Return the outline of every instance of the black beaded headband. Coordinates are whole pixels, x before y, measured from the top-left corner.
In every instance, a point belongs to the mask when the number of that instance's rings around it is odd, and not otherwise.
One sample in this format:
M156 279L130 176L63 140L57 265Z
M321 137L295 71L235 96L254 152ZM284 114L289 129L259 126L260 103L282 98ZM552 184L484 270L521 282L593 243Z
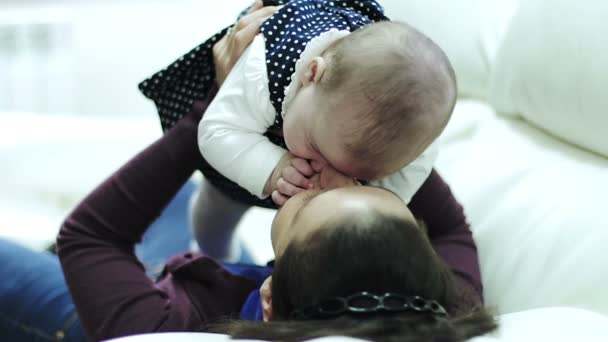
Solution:
M396 293L386 293L379 295L367 292L358 292L347 297L328 297L316 305L293 311L290 316L293 319L303 320L308 319L321 319L339 316L347 313L358 314L366 314L382 312L389 313L402 312L407 311L430 314L437 318L448 318L448 313L436 300L428 300L419 296L406 296Z

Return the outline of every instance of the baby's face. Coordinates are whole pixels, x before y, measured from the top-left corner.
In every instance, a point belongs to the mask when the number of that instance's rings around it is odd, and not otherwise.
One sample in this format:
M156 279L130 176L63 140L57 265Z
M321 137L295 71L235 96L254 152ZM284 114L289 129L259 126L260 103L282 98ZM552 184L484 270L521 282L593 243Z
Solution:
M333 110L328 110L326 106L322 105L321 101L317 101L312 87L304 87L298 93L289 107L284 120L283 129L284 138L289 151L298 157L316 162L322 165L328 164L345 175L355 178L366 179L360 170L362 169L361 161L351 158L343 146L340 133L355 109L348 106L338 106Z
M325 134L327 121L323 117L325 113L315 106L308 106L298 105L296 100L290 107L284 120L283 129L284 138L289 151L298 157L314 161L321 165L331 164L335 169L334 163L341 163L346 153L341 151L339 142L335 134L329 137Z

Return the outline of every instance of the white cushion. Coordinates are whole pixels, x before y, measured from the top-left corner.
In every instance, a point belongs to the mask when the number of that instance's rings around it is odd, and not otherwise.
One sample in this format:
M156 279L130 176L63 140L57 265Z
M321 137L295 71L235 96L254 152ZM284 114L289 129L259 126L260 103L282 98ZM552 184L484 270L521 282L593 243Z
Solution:
M608 315L608 292L602 289L608 282L608 257L605 250L608 245L608 216L606 212L606 195L608 191L608 160L563 143L516 119L496 117L491 108L478 102L460 101L457 106L453 119L441 139L440 154L437 166L464 207L478 246L486 303L501 313L506 313L547 306L571 306L591 309Z
M470 342L489 342L500 341L504 342L535 341L606 341L608 337L608 317L584 310L569 308L545 308L503 315L498 317L499 327L496 332L484 336L473 338ZM127 337L111 340L111 342L163 342L168 341L191 342L226 342L233 341L228 336L216 334L200 333L161 333L159 334L146 334ZM310 340L317 342L355 342L364 340L336 336ZM243 342L252 340L238 340Z
M579 309L559 308L545 308L502 315L498 317L499 327L496 332L480 337L472 338L470 342L493 342L548 341L584 341L588 342L608 340L608 317L590 311Z
M491 82L491 102L498 111L506 114L519 115L549 132L570 142L608 157L608 140L606 136L608 127L608 97L606 93L606 81L608 77L608 45L605 40L608 35L608 2L602 0L590 1L550 0L528 0L523 2L512 20L504 41L498 52Z
M500 42L508 22L519 1L515 0L466 0L454 1L436 0L418 1L384 0L379 2L384 6L387 16L394 20L405 21L427 35L443 48L454 66L458 79L460 95L486 98L490 72L493 62L493 58Z

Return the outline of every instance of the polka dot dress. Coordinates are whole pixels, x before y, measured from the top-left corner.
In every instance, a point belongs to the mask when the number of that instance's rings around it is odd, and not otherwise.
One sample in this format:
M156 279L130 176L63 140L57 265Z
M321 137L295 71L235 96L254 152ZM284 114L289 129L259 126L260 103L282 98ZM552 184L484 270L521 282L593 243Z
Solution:
M264 135L272 142L285 148L285 144L282 135L282 119L280 115L284 98L284 89L288 86L300 55L310 41L321 34L332 29L353 31L365 25L375 21L387 20L380 5L376 1L361 0L328 1L324 0L294 0L290 1L264 1L265 5L285 5L262 24L260 29L264 36L266 47L266 59L271 103L276 110L275 122ZM215 73L213 62L212 47L227 31L227 27L167 67L141 83L139 88L145 96L153 100L158 110L163 130L168 130L180 119L191 111L195 100L205 98L214 85ZM271 199L261 200L225 177L206 163L205 167L201 170L209 181L230 197L246 204L274 208L275 206Z

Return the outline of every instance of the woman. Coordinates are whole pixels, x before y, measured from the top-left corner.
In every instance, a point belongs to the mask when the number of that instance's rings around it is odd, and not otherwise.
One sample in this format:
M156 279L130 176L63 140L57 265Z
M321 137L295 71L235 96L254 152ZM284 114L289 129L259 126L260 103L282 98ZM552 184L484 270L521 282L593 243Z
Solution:
M273 223L272 237L276 260L275 267L224 266L200 254L185 253L169 260L158 282L151 282L133 252L133 246L202 161L196 143L196 127L207 101L199 101L191 113L159 140L135 157L89 195L67 218L58 237L58 251L68 286L84 329L91 339L98 340L138 333L161 331L209 331L226 333L239 337L291 340L338 334L381 340L462 340L494 329L494 322L486 313L475 307L481 302L481 287L475 247L460 207L438 175L434 172L411 202L411 211L390 192L372 187L353 186L325 191L308 191L293 197L278 213ZM217 62L218 74L226 73L234 59L253 37L255 30L241 22L235 34L221 41L215 51L228 50ZM325 169L318 184L329 187L347 181ZM414 215L426 222L430 241L415 219ZM268 322L225 321L239 316L243 319L262 319Z

